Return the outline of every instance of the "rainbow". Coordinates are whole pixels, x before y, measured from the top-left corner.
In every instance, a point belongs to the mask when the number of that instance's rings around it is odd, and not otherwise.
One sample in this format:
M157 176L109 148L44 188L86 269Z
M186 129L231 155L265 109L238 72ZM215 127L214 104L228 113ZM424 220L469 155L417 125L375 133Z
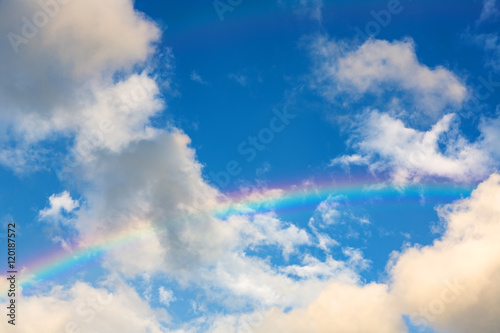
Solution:
M235 214L252 214L269 211L286 212L303 209L311 211L322 201L329 197L342 196L351 204L374 204L381 205L388 204L419 203L422 198L431 203L449 202L469 195L473 187L466 185L427 183L419 185L412 185L401 188L385 184L371 183L367 181L343 182L338 183L328 181L320 184L309 183L289 186L277 186L281 190L245 193L237 192L228 194L218 207L209 213L223 219ZM75 267L100 263L100 258L110 251L123 248L144 239L155 236L154 227L143 227L115 234L103 239L97 240L92 243L77 245L70 251L61 248L53 251L35 254L33 258L23 263L24 270L18 269L19 283L23 288L33 286L42 281L54 281ZM227 14L227 20L221 24L214 9L210 7L207 11L199 12L190 18L180 17L164 32L169 38L184 41L187 46L191 38L199 38L200 33L217 35L229 23L239 30L232 30L231 39L239 34L257 29L264 31L276 24L276 18L282 14L277 6L272 12L264 2L246 1L232 12ZM344 0L336 2L336 5L348 10L351 15L361 15L361 20L365 22L367 13L360 9L362 3ZM255 25L255 17L259 18L259 25ZM1 291L0 301L6 293ZM218 43L226 43L221 39Z
M25 274L21 273L20 285L24 288L32 286L38 281L49 280L54 277L60 275L76 266L86 265L93 262L98 262L100 257L111 250L116 249L133 244L142 239L146 239L155 235L154 229L150 227L143 227L116 234L111 237L97 241L93 244L89 245L81 245L74 249L69 250L65 249L56 250L38 257L24 265L28 270Z
M416 199L431 203L449 202L469 195L474 187L469 185L463 185L447 183L431 183L414 185L398 186L387 183L377 183L361 180L356 181L330 182L324 182L318 185L312 182L306 182L301 186L283 186L284 190L268 190L255 193L243 194L237 192L230 195L228 200L220 205L217 210L211 212L216 216L222 218L241 212L256 211L254 212L274 210L280 212L293 211L304 208L313 209L322 201L330 197L343 197L351 204L369 204L400 203L405 202L416 203Z
M224 201L208 213L223 220L235 214L255 214L273 211L280 212L295 211L303 208L312 213L319 203L328 198L338 196L350 204L369 205L401 204L406 203L420 205L423 197L427 203L445 203L469 196L473 187L465 185L431 183L399 187L385 183L369 183L365 181L346 181L342 182L325 182L321 184L306 182L299 186L295 185L269 190L240 191L226 195ZM120 249L156 235L154 227L149 226L119 233L97 241L77 246L71 251L60 249L37 256L23 265L26 269L18 274L21 278L17 281L24 289L36 286L41 281L54 281L76 267L84 265L97 265L104 254L112 250Z

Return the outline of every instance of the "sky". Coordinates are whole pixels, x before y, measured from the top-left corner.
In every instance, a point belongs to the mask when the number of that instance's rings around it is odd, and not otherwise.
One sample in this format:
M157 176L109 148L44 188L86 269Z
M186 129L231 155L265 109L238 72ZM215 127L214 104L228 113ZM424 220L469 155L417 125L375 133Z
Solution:
M4 251L0 259L0 331L29 333L80 332L155 332L428 333L498 332L500 323L500 3L496 0L265 0L165 1L139 0L5 0L0 2L0 239ZM14 243L15 264L9 268L9 246Z

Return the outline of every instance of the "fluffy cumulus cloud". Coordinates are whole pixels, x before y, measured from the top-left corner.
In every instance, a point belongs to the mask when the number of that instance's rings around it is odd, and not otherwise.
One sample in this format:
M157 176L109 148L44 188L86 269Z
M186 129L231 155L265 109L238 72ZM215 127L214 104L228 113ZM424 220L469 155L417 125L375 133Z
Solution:
M295 251L297 246L306 244L310 244L309 234L305 230L301 229L290 223L285 223L277 218L269 215L257 214L252 220L252 224L245 228L244 233L252 246L256 246L262 244L272 244L282 248L283 256L286 258Z
M110 248L103 261L105 267L115 269L128 276L137 276L145 272L152 274L166 273L185 286L194 284L207 292L209 297L230 308L245 308L250 302L264 307L277 306L297 306L314 298L323 287L326 279L336 279L350 283L358 282L357 271L366 268L366 263L359 252L346 249L347 261L341 261L328 257L324 262L307 255L300 263L279 269L274 267L265 259L246 254L247 250L258 251L262 247L271 246L280 250L285 261L301 246L311 246L314 240L306 231L292 224L280 220L273 213L263 214L247 209L223 219L216 217L219 209L225 210L228 199L206 183L202 175L202 167L197 161L195 152L190 146L190 138L178 129L172 128L168 130L156 130L152 137L132 143L117 154L102 150L95 152L91 161L85 161L68 171L80 180L84 201L74 217L74 224L78 237L69 241L81 247L90 247L116 237L132 235L134 241L126 244L127 256L123 256L123 247ZM252 192L251 196L259 198L260 193Z
M495 124L484 125L484 135L475 142L470 142L462 136L457 128L454 114L445 115L427 131L420 131L406 126L403 122L387 114L372 111L368 113L357 129L351 141L356 154L349 156L341 156L332 160L331 164L350 165L348 164L369 165L373 171L387 171L391 172L395 181L401 183L417 181L426 176L446 178L458 181L467 182L483 179L495 170L496 164L490 144L495 137L496 130L490 128Z
M324 273L296 274L276 269L265 259L249 255L244 251L270 246L278 248L285 261L301 246L309 246L313 242L306 231L271 214L255 214L252 210L222 219L214 215L221 206L222 195L206 183L188 136L174 127L162 129L150 126L150 119L166 107L160 98L158 81L150 72L148 60L160 35L156 25L134 9L132 0L37 2L36 1L1 2L0 30L10 38L2 39L0 58L6 66L2 66L0 84L2 104L0 115L3 121L0 135L10 146L2 151L1 161L15 167L26 163L29 149L49 139L70 138L69 157L63 161L63 179L82 196L78 204L67 192L49 197L49 207L39 212L42 220L71 213L71 222L61 234L53 237L67 249L82 250L110 243L101 263L106 268L111 268L128 277L159 273L167 274L183 285L194 283L208 291L217 290L216 298L235 304L246 298L267 306L298 304L298 299L308 299L321 289ZM319 267L330 276L347 276L352 280L355 275L350 264L329 260L324 265L309 258L303 262L303 267ZM70 290L47 296L40 300L69 305L66 299L79 298L78 290L85 287L77 284ZM297 281L297 276L311 281L307 288ZM125 245L109 239L134 239ZM163 290L161 299L168 304L167 291Z
M5 142L1 161L13 167L35 159L30 152L31 145L56 135L73 135L109 127L109 120L113 119L115 130L132 137L139 135L138 130L152 113L159 111L159 103L149 97L144 106L139 112L136 101L127 102L131 111L116 105L110 107L110 100L126 99L135 93L155 95L155 82L149 79L145 70L141 75L129 75L134 67L143 63L154 52L154 43L159 39L160 33L156 25L134 10L133 2L128 0L96 1L33 1L24 0L1 2L0 7L0 33L7 37L0 40L0 60L4 65L0 71L0 99L2 103L0 110L0 139ZM118 72L125 74L117 81L112 76ZM105 144L116 150L116 141ZM124 120L132 120L124 127Z
M275 214L258 212L242 206L221 218L231 200L207 183L189 137L176 127L153 128L151 118L165 109L157 78L151 74L148 61L160 36L157 26L134 9L132 0L44 1L19 1L0 2L0 33L10 37L0 40L0 101L0 140L6 144L0 152L0 162L16 167L38 157L30 154L34 145L63 136L70 139L68 159L64 161L64 180L80 194L77 202L67 191L49 197L49 206L40 212L40 219L60 218L71 213L71 224L63 227L72 231L53 237L67 249L84 250L96 246L107 249L100 261L103 267L133 280L139 276L166 277L187 288L193 285L228 311L248 311L250 303L261 309L262 321L253 328L258 332L405 332L402 314L410 314L416 322L464 333L478 327L487 332L498 325L500 263L498 211L500 176L494 175L467 199L439 210L447 229L443 237L427 247L411 247L392 257L389 283L362 283L359 273L370 265L358 249L343 247L344 260L335 259L327 250L338 243L322 232L325 228L341 224L346 217L339 212L335 197L321 204L309 225L313 235L299 226L280 219ZM314 48L322 92L333 99L340 94L380 94L379 87L397 89L430 115L461 104L467 91L458 78L444 67L430 68L418 62L411 40L391 42L371 40L354 49L320 38ZM482 141L470 144L455 131L452 115L446 115L428 131L414 130L388 115L371 112L352 141L356 154L332 163L371 163L376 170L391 169L396 179L405 180L431 175L459 180L483 178L493 167L484 147L496 141L495 121L482 124ZM98 287L81 282L51 288L48 292L19 297L27 319L19 332L59 332L70 328L88 332L164 332L170 316L163 310L153 309L135 289L123 283L112 285L109 278ZM226 332L248 325L248 315L206 315L194 323L185 324L186 329L197 330L200 321L213 331ZM168 286L157 286L159 303L166 307L177 299ZM297 251L302 247L316 246L326 251L325 260ZM253 253L272 246L281 265ZM299 1L299 6L321 8L321 1ZM420 308L428 306L431 317L419 314ZM444 296L442 305L433 299ZM352 217L362 224L368 222L361 218ZM200 82L202 77L194 75L191 79Z
M363 44L355 47L344 42L339 42L323 37L319 37L312 43L311 51L316 67L314 75L313 86L317 89L327 98L332 101L337 100L347 94L349 99L358 98L367 94L379 96L389 91L400 93L402 98L407 100L428 115L434 117L442 112L447 107L454 108L459 107L467 96L467 89L458 77L446 68L440 66L431 68L419 62L415 50L414 42L409 39L391 42L383 40L370 39Z
M55 218L59 218L63 212L68 213L72 212L72 211L79 206L79 202L77 200L73 200L70 195L68 191L63 191L62 193L58 194L51 195L49 198L49 207L44 209L39 212L40 219Z
M159 90L155 80L144 73L131 75L126 80L103 86L96 90L94 102L83 109L81 117L74 119L79 121L77 133L73 155L78 160L85 160L92 159L92 153L100 149L116 152L120 151L130 143L136 141L152 137L154 130L149 124L149 118L163 109L164 104L158 97Z
M74 170L88 185L83 189L86 199L86 205L82 207L78 215L76 226L82 239L92 240L109 237L117 233L135 233L142 235L141 230L153 229L153 233L139 237L136 244L137 256L123 257L120 251L116 251L116 260L123 271L131 274L138 273L145 269L166 269L170 272L188 270L191 265L207 262L221 254L235 236L235 230L210 216L210 207L216 203L217 192L205 183L201 175L201 166L195 159L194 151L188 147L189 137L173 128L171 132L161 132L152 140L143 140L131 146L120 154L109 154L105 152L96 155L95 161L83 164ZM163 245L159 244L161 238Z
M166 273L184 284L195 284L207 290L217 289L221 295L213 297L222 298L237 303L246 298L265 305L294 304L296 296L292 291L300 286L290 275L298 275L291 271L277 271L265 259L245 254L247 250L257 251L264 246L270 246L280 249L285 260L301 246L311 245L312 239L306 231L277 218L272 214L240 214L229 216L224 220L213 216L221 206L222 195L204 181L194 150L189 147L190 138L178 130L159 132L155 139L137 142L119 154L99 153L92 163L83 163L75 171L86 185L82 190L86 199L74 218L78 237L72 242L79 242L83 246L90 246L121 235L134 235L134 241L127 245L129 255L123 256L123 248L111 249L103 262L106 267L113 267L122 273L132 276L147 272L151 274ZM356 267L355 262L329 262L324 263L333 265L327 276L348 276L354 279ZM310 279L314 290L320 286L326 274L309 273L300 277ZM302 267L319 266L320 262L304 261ZM307 298L307 294L313 292L303 287L297 294Z
M409 314L416 323L430 325L441 331L457 333L476 331L481 332L495 332L500 326L500 319L498 315L500 307L500 207L500 175L494 174L486 181L479 185L469 198L441 208L439 212L446 226L444 235L429 246L408 248L394 258L395 264L389 269L392 276L392 294L400 301L402 311Z
M241 315L205 316L194 322L185 325L186 331L200 329L217 332L251 329L256 332L273 332L284 329L288 332L329 332L333 329L343 332L407 332L402 316L407 314L415 324L430 327L437 330L456 333L476 331L493 332L500 324L497 314L500 307L500 222L500 175L493 174L473 191L470 197L442 207L438 209L445 230L442 236L428 246L406 246L401 253L393 253L387 269L388 277L386 283L362 283L355 271L342 267L350 264L330 259L322 262L312 257L305 258L303 264L285 267L286 274L298 276L299 280L291 280L277 274L260 258L250 259L234 252L225 255L226 259L217 261L215 271L207 267L199 273L212 277L204 281L216 281L227 286L238 299L245 295L262 294L255 299L268 299L259 310ZM23 306L29 309L33 320L29 324L47 323L47 332L60 329L69 323L90 329L121 329L123 313L129 313L130 319L124 331L162 331L161 322L168 322L168 315L147 305L132 289L115 278L115 284L108 278L101 288L91 287L84 283L78 283L68 288L57 287L47 293L23 298ZM171 292L162 287L158 290L163 303L175 300ZM353 250L351 254L354 261L364 260ZM327 282L310 278L321 275L327 278ZM290 306L294 308L290 311L283 311Z
M444 235L429 246L408 246L400 253L394 253L388 265L388 283L374 283L362 284L333 278L326 284L317 298L290 311L275 308L269 311L253 313L260 319L249 326L256 332L332 332L408 332L402 318L407 314L416 325L445 332L462 333L474 331L493 332L500 326L498 315L500 307L500 242L499 238L500 218L500 175L494 174L473 191L471 197L440 208L439 213L445 226Z
M298 333L303 332L336 332L357 333L361 332L372 333L397 333L406 332L405 327L396 304L387 291L387 285L373 283L362 286L332 281L310 305L302 309L295 309L287 313L274 310L268 313L260 326L255 328L255 332L260 332L264 333L282 331Z
M18 296L18 300L26 314L24 322L16 322L16 331L24 333L35 332L45 333L62 332L145 332L157 333L166 332L161 322L167 322L170 316L164 310L151 308L132 288L123 283L119 283L119 278L111 278L106 280L106 286L96 288L80 281L69 287L55 286L49 292L32 296ZM0 327L3 331L8 332L11 326L6 320L2 320Z
M235 332L256 332L260 333L275 332L307 333L334 332L358 333L362 332L399 333L406 332L402 319L395 308L395 304L387 292L387 285L373 283L365 286L360 286L355 284L336 281L332 281L322 291L308 306L295 309L285 313L276 307L269 310L259 310L239 316L229 315L211 318L209 331L218 333Z

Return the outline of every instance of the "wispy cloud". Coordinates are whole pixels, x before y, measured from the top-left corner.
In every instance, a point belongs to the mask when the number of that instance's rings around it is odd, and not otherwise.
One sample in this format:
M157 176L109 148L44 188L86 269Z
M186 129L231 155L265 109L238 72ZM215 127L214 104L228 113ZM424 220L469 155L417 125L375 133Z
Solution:
M190 79L195 82L205 85L208 83L195 71L192 71L190 74Z
M172 302L176 300L176 298L173 293L173 291L165 289L163 286L161 286L158 291L159 295L159 302L164 305L168 307L170 304Z
M497 0L484 0L484 3L482 11L479 18L476 22L476 24L480 24L491 19L494 19L498 17L500 13L500 10L498 5Z
M229 79L233 80L242 86L246 86L248 82L248 78L246 75L240 74L236 74L232 73L228 75Z

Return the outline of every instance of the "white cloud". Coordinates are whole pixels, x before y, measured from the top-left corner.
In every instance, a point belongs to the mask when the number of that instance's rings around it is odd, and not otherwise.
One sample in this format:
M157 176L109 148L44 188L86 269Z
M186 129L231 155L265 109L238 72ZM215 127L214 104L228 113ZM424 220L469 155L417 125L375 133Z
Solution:
M44 209L39 212L40 219L55 218L60 218L63 212L67 213L71 212L79 206L78 200L73 200L70 195L68 191L64 191L58 195L54 194L49 197L49 207Z
M169 320L168 314L161 310L152 309L133 289L123 284L110 290L106 288L95 288L83 282L77 282L69 288L58 286L53 287L50 292L32 296L18 296L18 301L25 312L24 321L19 318L16 323L16 331L22 333L38 332L42 333L65 332L121 332L128 333L143 332L160 333L166 331L161 323ZM7 332L12 328L5 319L0 322L0 330Z
M479 126L479 129L481 133L482 139L482 145L484 149L489 151L492 156L497 160L500 161L500 145L498 145L500 138L500 117L495 118L483 118Z
M16 1L2 4L2 18L4 23L1 28L7 33L14 33L29 39L28 43L19 45L17 56L20 62L9 55L16 52L16 44L12 45L8 39L3 43L9 43L8 48L2 53L4 57L15 64L23 63L31 57L38 56L45 60L59 60L58 64L50 62L49 66L56 65L65 70L64 74L69 76L73 79L90 78L108 71L113 72L117 70L130 68L138 62L146 60L153 50L153 42L159 38L160 32L155 24L134 10L132 0L113 0L103 3L97 0L81 1L70 1L66 4L60 5L47 10L38 2L26 0ZM26 37L26 29L22 30L23 16L27 18L35 29L33 38ZM44 26L36 26L37 20L33 18L41 15L49 16L48 23ZM44 69L37 66L42 72L34 71L41 74L53 68ZM53 15L45 15L46 11ZM53 0L52 4L58 3Z
M186 331L196 331L202 321L220 333L249 325L257 332L275 332L280 329L289 332L329 332L333 329L343 332L406 332L401 315L408 314L417 323L431 326L437 330L458 333L474 331L493 332L500 324L497 313L500 306L500 205L500 175L494 174L474 190L469 198L439 208L438 213L445 223L445 232L441 238L426 246L406 246L402 252L393 254L388 267L389 279L386 284L374 282L362 285L356 271L366 268L367 263L358 249L343 248L349 260L342 262L329 257L323 262L311 256L305 256L301 265L293 265L281 268L281 274L273 270L263 259L246 257L241 253L225 251L212 267L200 265L198 280L208 285L216 300L229 302L233 306L245 298L260 300L257 312L240 315L216 316L208 314L193 322L185 325ZM83 283L77 283L69 289L53 288L50 293L22 298L23 306L31 316L24 332L30 332L30 323L44 323L42 332L58 331L69 322L74 322L85 331L112 330L163 332L160 321L168 321L168 315L150 307L127 285L111 288L108 283L103 285L106 289L93 288ZM159 297L165 305L174 299L170 291L160 288ZM122 319L125 313L129 319L125 328ZM278 306L274 310L266 311L269 306ZM221 290L231 290L229 294L218 292ZM281 311L291 305L292 311ZM288 279L287 274L300 279ZM259 320L249 320L257 315Z
M59 236L54 236L52 239L53 242L58 243L59 243L62 248L67 252L72 252L72 248L71 246L63 237Z
M178 130L172 128L170 132L159 131L153 139L136 142L118 154L111 154L105 151L97 152L93 163L84 163L72 171L87 186L82 189L86 204L78 212L74 222L79 235L78 242L90 246L123 235L133 235L134 241L126 245L128 256L123 256L124 247L112 248L105 257L104 264L128 275L166 273L184 285L194 284L203 287L208 293L215 288L219 291L216 297L233 306L252 301L266 305L290 304L296 296L291 291L286 291L283 300L276 298L272 291L287 285L291 287L295 285L294 281L271 266L267 261L244 253L248 249L257 249L263 245L279 248L285 257L295 252L298 246L311 244L308 233L292 224L281 221L271 214L237 215L230 216L223 220L213 217L211 212L220 207L221 194L205 183L201 173L201 165L197 162L194 150L189 147L190 139ZM309 293L304 287L301 296ZM346 264L342 271L351 270ZM321 285L320 279L314 279L316 284ZM259 196L252 192L250 196Z
M346 247L342 249L343 254L348 257L346 264L354 270L359 271L368 269L371 263L371 261L364 258L362 253L360 249L358 249L350 247Z
M155 81L145 73L138 75L131 75L124 81L95 88L95 99L92 104L81 110L81 116L73 120L77 132L73 155L76 161L88 161L92 159L95 152L100 149L105 149L115 153L120 151L132 142L150 138L154 136L155 131L149 124L149 119L163 109L163 103L158 97L159 90ZM67 124L72 121L65 116L55 119Z
M336 209L341 205L338 201L339 197L330 197L320 203L316 209L319 213L321 217L321 221L328 225L340 222L337 220L341 217L341 213Z
M138 273L145 269L164 270L181 273L191 266L216 258L225 248L234 236L235 230L210 216L208 212L211 206L215 204L217 192L206 184L201 175L201 166L195 159L194 151L188 147L190 139L178 130L173 129L170 133L161 131L152 139L138 142L119 154L96 153L94 162L82 164L72 171L90 185L84 189L87 204L78 214L76 226L82 238L92 240L103 239L112 235L129 232L141 235L141 230L154 229L151 234L143 234L135 244L138 258L144 255L140 261L134 256L122 256L118 250L112 261L129 274Z
M295 251L297 246L310 244L309 236L305 230L299 228L292 224L283 222L277 218L269 215L258 214L252 218L252 223L245 227L244 232L247 238L246 241L249 242L252 247L264 244L275 245L282 248L283 255L286 259Z
M0 7L0 33L5 36L15 34L25 39L25 43L11 45L8 38L0 39L0 60L4 65L0 70L0 96L2 103L0 110L0 140L15 141L15 148L2 151L0 161L15 168L19 169L32 160L29 148L42 140L53 139L57 136L78 136L79 140L88 131L101 131L102 122L111 118L120 130L107 146L117 147L116 141L137 135L138 128L147 124L148 117L159 110L158 101L150 96L144 102L144 111L127 114L103 100L103 95L115 97L119 94L126 94L124 90L142 84L149 89L148 93L153 95L157 92L156 83L147 77L147 70L140 70L143 74L130 76L135 68L145 68L145 62L154 50L154 43L160 38L160 32L156 25L134 9L132 0L95 1L73 1L65 3L21 0L13 2L1 2ZM130 129L123 127L123 118L131 118ZM42 26L39 20L44 17L49 20ZM119 80L112 78L117 72L121 72ZM128 131L128 136L119 137ZM39 28L33 24L39 21ZM52 4L43 8L44 3ZM139 107L134 104L134 112Z
M172 302L176 300L176 298L171 290L168 290L163 287L160 287L158 293L159 291L159 302L164 305L168 307L170 304Z
M295 309L287 313L275 310L268 313L261 324L254 328L255 332L264 333L270 332L313 333L341 332L350 333L398 333L405 332L405 326L394 302L388 293L386 285L373 283L363 286L335 281L331 281L325 288L318 297L306 308Z
M402 93L407 100L433 119L448 107L458 108L467 96L467 89L458 77L450 71L440 66L432 68L420 63L416 55L414 42L410 39L390 42L383 40L370 39L360 46L353 48L345 43L333 41L323 37L319 37L313 42L311 50L316 66L314 77L313 87L317 89L329 100L334 101L347 94L347 99L358 98L366 94L383 95L387 91Z
M332 160L329 164L329 166L334 166L339 164L349 169L349 165L365 165L369 163L369 160L367 156L363 156L358 154L355 154L351 155L343 155Z
M130 277L164 272L183 285L196 284L211 297L232 309L247 308L252 301L266 308L272 306L297 308L288 314L275 314L259 328L264 332L290 327L291 332L329 331L333 328L343 332L398 332L402 330L401 313L385 284L359 285L358 271L367 268L368 263L359 250L344 247L345 262L329 256L323 262L311 256L304 256L301 264L275 267L266 259L247 255L245 251L263 245L278 247L286 258L300 246L311 244L310 234L296 225L282 221L272 214L236 215L223 220L213 216L213 211L220 207L221 194L207 184L188 136L175 128L164 130L151 128L148 121L165 106L158 97L158 84L146 68L135 75L130 68L144 65L159 37L158 27L133 9L132 1L116 0L104 1L70 2L27 44L20 45L18 56L2 51L0 58L6 65L0 71L0 97L6 101L1 110L3 137L12 132L27 146L57 134L75 137L74 153L80 157L79 163L66 166L68 172L82 188L82 207L66 192L49 197L50 206L40 212L41 219L72 212L78 237L71 242L60 237L55 239L68 249L75 243L82 248L128 237L134 241L111 249L103 258L104 267L113 267ZM95 288L83 283L77 283L70 288L55 287L48 293L22 298L22 304L31 319L26 322L25 331L50 332L61 331L75 318L82 331L157 332L165 331L160 322L169 320L167 313L151 308L130 286L111 290ZM401 87L431 111L462 102L465 89L452 73L442 68L430 69L418 62L411 42L370 42L336 61L332 78L359 92L375 92L378 83ZM450 130L451 116L446 116L428 132L416 131L389 117L374 112L366 124L367 131L357 145L361 152L356 157L344 158L344 162L364 163L379 154L394 170L410 172L409 178L431 173L459 178L476 166L482 175L489 166L479 148L459 138L453 138L450 150L443 155L437 148L438 139ZM0 32L10 31L20 17L38 8L34 2L20 1L1 4L1 11ZM404 164L405 149L418 148L437 163ZM404 265L412 259L408 251L400 256L393 269L396 284L406 278ZM325 222L335 223L335 205L326 202L318 211ZM167 307L175 298L172 292L160 286L157 298ZM327 249L335 241L315 230L320 248ZM5 163L23 163L23 155L3 153ZM403 293L404 307L410 310L419 299L409 299ZM103 303L98 308L86 303L90 294ZM484 238L497 229L484 227L478 234ZM247 77L235 76L235 80L244 86L247 82ZM494 258L479 269L494 267ZM408 79L407 66L417 74ZM391 152L385 139L397 147ZM123 76L119 81L112 78L116 72ZM386 74L391 71L406 70L399 74ZM495 300L485 299L496 306Z
M101 263L106 268L112 268L129 277L166 275L184 286L192 284L202 287L209 296L234 309L246 307L251 301L267 307L296 305L309 301L317 295L324 284L322 276L312 275L302 283L273 266L268 260L245 254L245 250L263 245L277 247L286 257L295 252L298 246L311 244L307 231L270 215L238 215L222 220L213 216L213 211L220 207L221 194L206 183L188 136L176 128L158 129L150 126L150 119L164 108L159 92L158 79L150 74L147 62L160 35L156 25L134 9L130 0L75 1L59 8L59 12L25 44L20 45L17 55L5 39L1 40L0 98L4 102L0 110L0 138L13 138L16 144L12 150L2 152L4 163L24 163L23 151L15 155L16 150L63 136L74 142L64 168L66 179L77 185L82 195L81 206L67 192L49 197L50 206L40 212L41 219L72 212L70 239L59 236L52 238L67 250L80 251L92 246L107 247ZM93 314L95 320L80 322L82 331L159 332L158 311L149 307L131 288L110 292L79 283L68 289L55 287L50 293L23 298L23 303L30 316L30 322L42 326L41 332L61 331L88 294L96 293L103 298L113 294L113 306ZM41 9L35 1L0 3L0 31L6 34L17 27L22 16L31 17ZM355 273L348 264L338 266L333 275L353 277ZM159 298L165 305L174 299L166 289L159 289ZM233 78L240 84L247 85L247 76L239 75ZM35 331L33 327L27 326L26 332ZM145 297L149 298L150 290L146 288Z
M369 219L363 211L350 206L347 197L340 195L331 195L319 203L313 215L309 220L308 225L316 239L316 246L329 254L331 247L340 245L339 239L346 238L359 238L361 232L364 236L369 237L370 233L366 228L370 223ZM331 239L332 235L337 239Z
M400 302L402 310L411 315L415 321L432 326L440 331L458 333L475 331L480 332L495 332L500 326L500 319L498 315L500 304L500 207L500 175L495 174L478 186L468 198L440 208L438 212L446 224L446 229L441 239L435 240L432 245L420 247L416 246L407 249L393 259L395 263L390 269L392 280L392 293Z
M329 253L331 247L340 245L338 244L340 243L331 238L328 234L320 232L317 229L313 224L315 219L311 218L309 225L311 228L313 233L317 239L317 243L316 246L324 251L326 252L324 253Z
M421 131L405 126L403 122L388 115L373 111L366 115L353 138L353 147L356 151L356 158L340 157L333 160L332 164L340 163L351 160L355 162L362 161L368 165L372 171L391 171L394 181L401 183L412 181L417 181L423 177L429 176L440 177L466 182L483 179L495 169L495 162L492 158L487 144L480 139L476 142L471 143L461 136L454 124L454 114L444 115L429 131Z
M9 142L8 133L0 133L0 142L4 143L2 148L0 148L0 164L10 167L15 173L20 174L30 171L33 171L39 169L46 156L44 151L38 147L25 143L10 145L6 142Z
M326 279L334 278L337 280L349 283L356 282L358 277L353 269L347 269L348 266L346 262L334 260L332 257L328 256L325 261L321 261L310 255L305 255L302 262L303 265L292 265L284 267L280 270L283 272L290 275L296 276L303 279L319 278ZM355 263L352 260L349 264ZM362 261L364 259L357 258Z
M407 332L402 316L406 314L417 324L427 326L443 332L463 333L475 331L494 332L500 325L498 310L500 306L500 206L500 175L494 173L489 179L480 184L470 197L440 208L438 211L446 226L443 236L427 246L406 246L402 253L394 253L388 265L389 280L387 284L374 282L361 286L358 281L344 281L335 276L325 285L318 297L287 312L277 308L267 312L257 311L252 315L260 317L251 326L255 332L270 332L283 331L296 333L305 332L354 332L394 333ZM291 266L286 269L300 276L329 273L328 266L308 257L309 265L302 267ZM332 269L341 264L330 259ZM358 259L358 253L352 256Z

